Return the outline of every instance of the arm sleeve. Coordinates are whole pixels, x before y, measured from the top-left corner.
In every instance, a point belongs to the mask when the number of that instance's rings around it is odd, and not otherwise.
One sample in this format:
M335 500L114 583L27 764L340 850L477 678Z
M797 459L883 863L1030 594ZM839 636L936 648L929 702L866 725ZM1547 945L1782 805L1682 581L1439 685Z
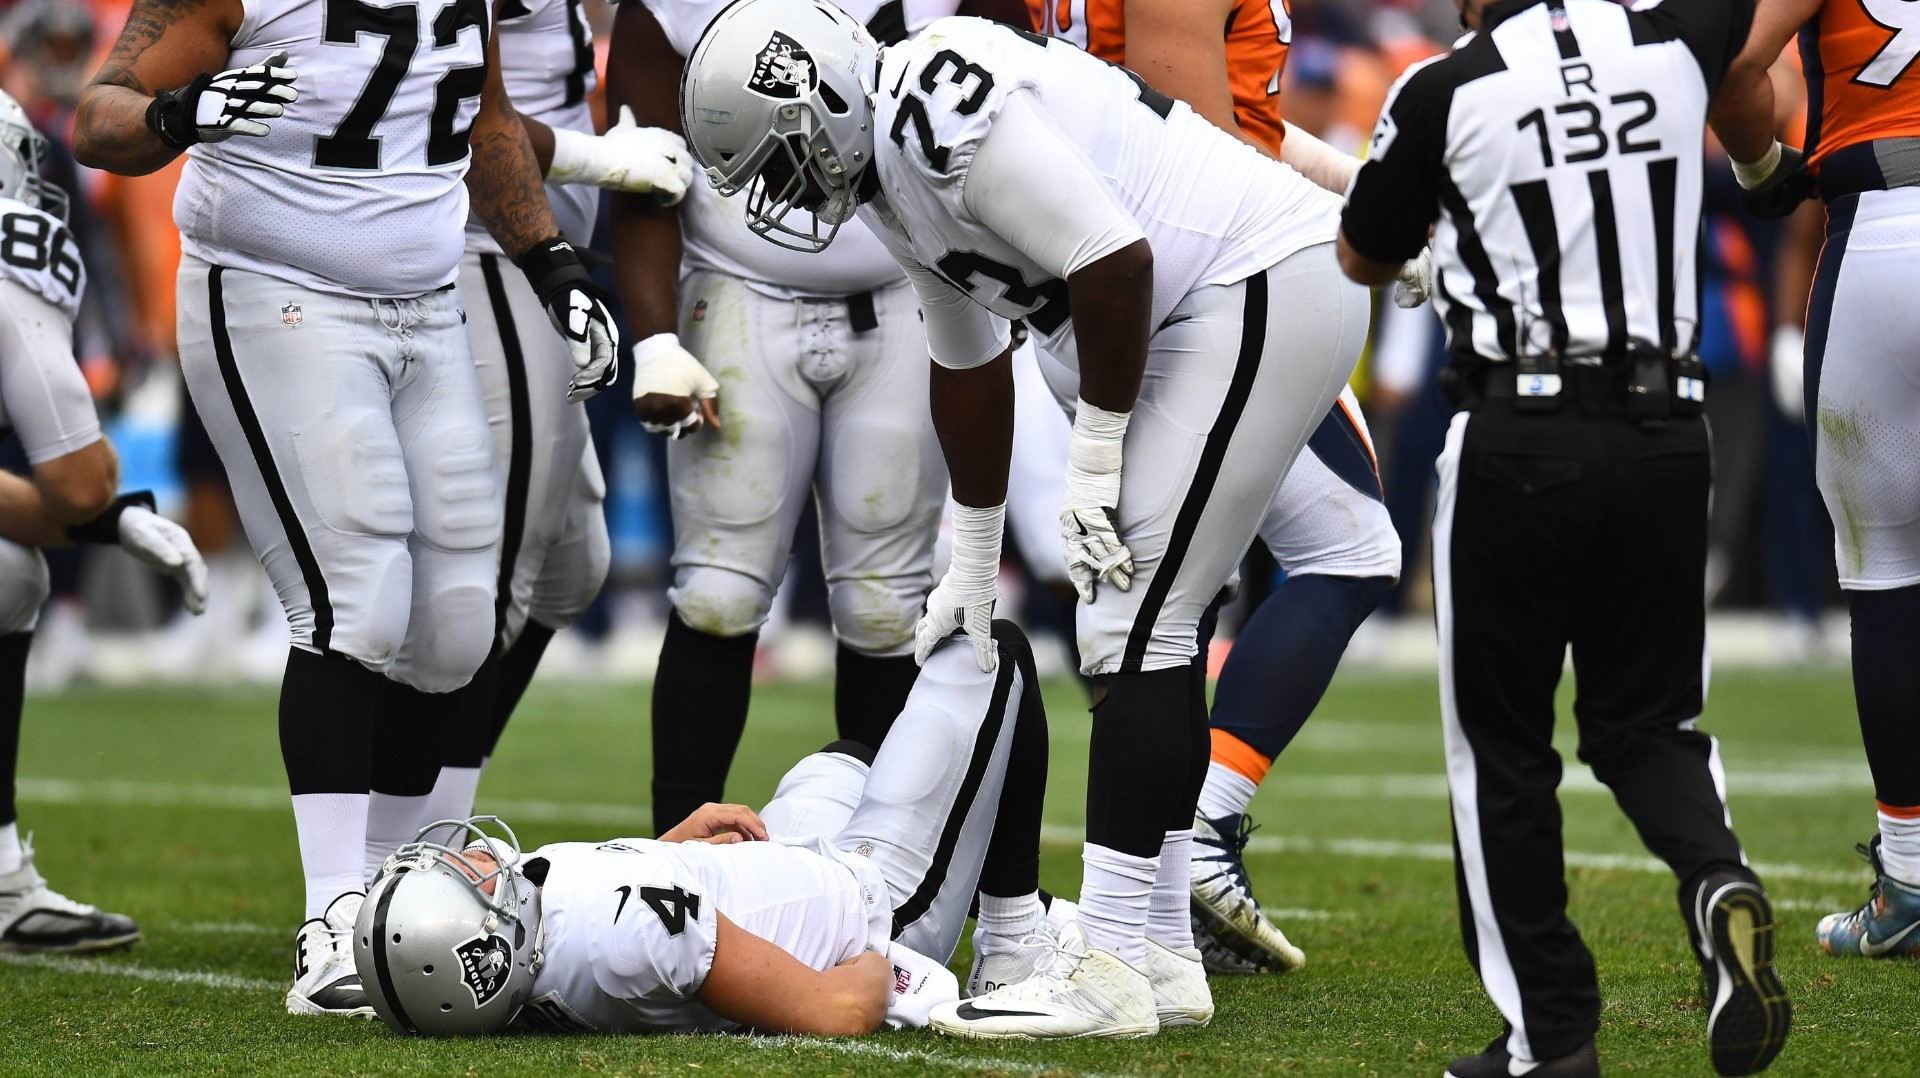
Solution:
M1445 174L1444 151L1451 94L1442 77L1434 74L1443 70L1437 63L1411 69L1392 89L1373 133L1369 157L1356 176L1340 221L1342 231L1353 250L1372 261L1395 264L1417 256L1427 242L1429 230L1438 214L1439 188Z
M89 388L72 351L72 323L59 308L13 281L0 282L0 376L0 398L4 403L7 422L17 434L30 463L38 465L84 448L103 437Z
M991 313L918 262L903 263L923 311L930 355L933 361L948 369L967 369L984 365L1011 346L1010 328L1006 320Z
M1043 114L1027 90L1008 95L972 154L963 178L962 201L967 212L1055 278L1065 279L1069 274L1144 238L1140 225L1073 144Z
M1676 39L1683 41L1700 66L1710 94L1716 94L1732 63L1744 46L1754 18L1757 0L1654 0L1635 5L1629 16L1635 44Z

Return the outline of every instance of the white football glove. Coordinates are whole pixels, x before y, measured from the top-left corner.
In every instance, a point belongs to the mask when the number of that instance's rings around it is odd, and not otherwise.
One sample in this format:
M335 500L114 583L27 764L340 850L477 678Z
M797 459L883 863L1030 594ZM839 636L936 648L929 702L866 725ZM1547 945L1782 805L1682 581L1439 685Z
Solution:
M297 100L297 71L286 66L289 53L281 49L257 65L210 74L202 74L180 90L157 94L146 115L146 123L164 143L181 150L197 143L216 143L238 135L258 137L269 134L269 127L262 120L283 116L285 105Z
M197 616L205 611L209 596L209 574L207 566L185 529L171 521L139 505L127 505L120 513L117 525L120 545L138 560L157 572L175 577L181 583L186 607Z
M1416 308L1427 302L1433 290L1433 264L1431 247L1424 247L1418 256L1405 262L1396 277L1393 289L1393 300L1399 308Z
M978 666L983 672L996 669L995 649L990 634L997 589L1001 544L1005 518L1005 502L989 509L954 504L952 557L947 573L928 596L927 611L915 625L915 661L923 667L938 645L957 631L964 630L973 647Z
M697 400L713 400L717 395L719 384L697 359L682 347L675 333L660 333L642 339L633 346L635 368L633 396L636 400L651 393ZM641 422L646 431L678 439L701 428L704 419L697 406L677 421L670 423Z
M1789 325L1782 325L1775 328L1770 341L1769 363L1772 387L1777 407L1786 418L1797 423L1805 421L1804 350L1804 335L1800 328Z
M569 384L568 401L582 401L612 384L616 377L619 337L605 294L592 279L573 248L564 238L556 237L538 244L517 260L548 313L551 323L566 343L577 372Z
M637 126L630 107L622 105L619 121L600 136L554 127L554 154L546 177L551 183L586 184L632 194L652 194L662 206L672 206L682 200L693 178L692 157L682 136L661 128Z
M1066 568L1071 582L1082 602L1093 603L1098 582L1103 580L1125 591L1130 589L1134 567L1131 553L1117 534L1116 509L1120 497L1122 445L1130 413L1111 412L1080 400L1076 404L1060 518Z

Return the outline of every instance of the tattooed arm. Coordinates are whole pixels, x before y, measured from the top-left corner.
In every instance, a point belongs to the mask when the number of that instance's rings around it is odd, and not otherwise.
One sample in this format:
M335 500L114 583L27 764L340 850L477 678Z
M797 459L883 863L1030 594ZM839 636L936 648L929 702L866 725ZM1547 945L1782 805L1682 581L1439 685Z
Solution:
M540 167L526 128L504 91L496 35L488 41L488 71L478 113L471 128L471 162L465 179L473 207L508 256L517 259L537 244L560 234L544 189L544 170Z
M243 18L242 0L134 0L122 32L101 68L79 99L74 128L74 155L83 164L124 175L143 175L163 167L181 152L165 144L146 124L145 116L156 92L184 87L202 73L220 71L230 58L230 43Z

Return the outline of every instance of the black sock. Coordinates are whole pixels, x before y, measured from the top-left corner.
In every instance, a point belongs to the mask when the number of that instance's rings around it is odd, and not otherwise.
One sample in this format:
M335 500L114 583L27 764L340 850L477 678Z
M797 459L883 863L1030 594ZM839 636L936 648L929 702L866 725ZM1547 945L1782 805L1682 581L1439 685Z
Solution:
M864 655L842 643L838 647L836 659L835 698L836 728L839 737L878 747L903 707L918 675L918 667L911 655L895 657L876 657Z
M467 685L445 695L448 699L438 715L444 725L433 735L439 764L446 767L479 768L492 753L499 731L496 722L497 681L501 654L497 640L494 647Z
M523 697L556 630L529 619L515 643L497 659L495 674L493 728L484 756L491 757L508 721Z
M1089 753L1086 841L1137 857L1158 857L1170 821L1180 814L1193 744L1191 716L1193 667L1186 665L1151 672L1096 675L1095 682L1106 689L1106 696L1094 707Z
M372 731L371 791L394 796L424 796L432 791L442 763L436 741L446 732L460 726L459 692L430 694L383 677L378 716Z
M17 822L16 792L15 787L20 730L23 711L25 671L33 633L0 634L0 827Z
M1850 590L1845 593L1850 608L1852 631L1852 668L1860 726L1878 802L1893 809L1920 807L1920 660L1920 584L1879 591Z
M1001 794L978 885L978 892L998 897L1020 897L1038 890L1039 848L1048 767L1049 739L1046 714L1029 644L1020 631L1009 622L996 621L993 628L1002 661L1017 661L1022 679L1022 692L1015 718L1016 723Z
M669 830L706 802L720 800L730 764L743 732L750 705L753 663L758 633L729 638L704 633L687 626L675 611L670 615L652 692L652 810L656 834Z
M336 793L366 794L372 787L372 740L386 678L349 658L332 654L322 655L293 646L289 652L279 704L279 735L291 794Z

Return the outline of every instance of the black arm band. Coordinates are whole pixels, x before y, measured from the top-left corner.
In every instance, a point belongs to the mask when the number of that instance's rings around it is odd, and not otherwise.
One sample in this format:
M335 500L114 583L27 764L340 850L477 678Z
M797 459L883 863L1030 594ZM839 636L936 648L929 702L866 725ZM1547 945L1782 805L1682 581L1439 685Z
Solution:
M212 82L212 75L203 73L179 91L161 91L156 94L145 115L146 126L165 144L176 150L184 150L201 141L194 119L188 112L195 107L200 93Z
M120 544L118 525L123 511L130 506L138 506L151 511L155 511L156 503L151 491L142 490L121 495L100 515L84 523L66 526L66 535L73 543L104 544Z

